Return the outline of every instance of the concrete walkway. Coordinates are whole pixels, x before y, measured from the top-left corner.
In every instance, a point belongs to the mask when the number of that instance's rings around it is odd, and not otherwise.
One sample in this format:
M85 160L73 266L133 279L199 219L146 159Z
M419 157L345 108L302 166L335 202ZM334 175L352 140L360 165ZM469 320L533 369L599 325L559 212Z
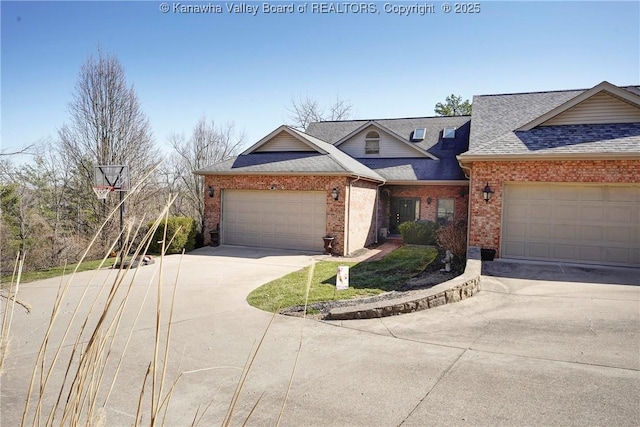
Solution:
M620 274L618 269L595 275L601 283L587 282L591 274L565 271L566 276L539 273L535 280L513 267L509 274L516 277L483 276L480 293L464 301L410 314L375 319L322 322L266 313L249 306L245 300L249 292L262 284L315 262L312 254L224 246L200 249L184 256L172 255L164 259L162 328L168 325L169 296L177 283L166 377L169 382L180 376L169 405L165 426L189 426L196 413L204 414L199 425L221 425L245 365L267 331L242 390L231 425L241 425L259 400L248 426L274 426L284 405L281 426L564 425L640 425L640 342L640 286L624 284L633 274ZM105 402L105 391L102 387L98 406L108 426L132 426L146 371L154 353L158 263L138 269L106 372L107 388L114 377L113 363L125 354L110 400ZM0 386L0 426L19 426L29 380L58 288L59 278L24 284L20 297L33 307L30 315L16 308L9 350ZM90 304L112 276L114 270L101 270L92 281L93 272L80 273L70 285L50 345L58 343L83 291L88 292L79 314L86 314ZM75 320L61 353L66 357L80 325L81 316ZM54 385L62 379L66 365L64 357L51 374ZM58 396L54 386L44 400L44 412ZM143 420L149 420L149 387L144 396ZM124 354L124 343L131 333L131 340Z

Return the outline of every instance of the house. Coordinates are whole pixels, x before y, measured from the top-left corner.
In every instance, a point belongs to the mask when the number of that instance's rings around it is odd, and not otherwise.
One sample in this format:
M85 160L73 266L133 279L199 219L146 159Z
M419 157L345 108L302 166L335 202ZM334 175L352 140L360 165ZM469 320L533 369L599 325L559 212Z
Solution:
M620 87L604 82L590 89L498 95L474 96L472 116L333 121L311 123L304 132L282 125L238 156L195 172L205 176L206 231L220 227L222 244L227 244L321 251L325 235L333 237L333 254L346 255L376 241L382 235L398 233L398 225L405 221L428 220L442 223L459 219L469 219L468 245L495 250L498 257L539 260L550 260L640 266L640 86Z
M402 119L334 121L312 123L305 132L286 126L280 126L238 156L195 172L205 176L205 187L212 197L205 196L205 223L208 231L220 226L221 242L225 244L322 251L325 236L333 237L333 254L346 255L375 242L381 234L396 233L399 223L416 220L447 221L467 217L469 184L455 156L468 149L470 117L427 117Z
M496 249L498 256L506 258L564 261L617 265L640 266L640 87L618 87L606 81L588 90L578 90L481 96L474 97L469 150L457 157L470 179L470 215L468 245ZM484 200L483 191L487 185L491 191L488 202Z

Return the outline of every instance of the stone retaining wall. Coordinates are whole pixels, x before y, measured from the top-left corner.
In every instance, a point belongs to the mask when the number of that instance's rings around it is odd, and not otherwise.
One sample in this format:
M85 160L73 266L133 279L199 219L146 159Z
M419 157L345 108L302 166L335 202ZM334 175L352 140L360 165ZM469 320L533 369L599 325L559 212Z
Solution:
M463 274L448 281L437 285L409 297L377 302L354 307L341 307L330 310L328 320L343 320L377 318L384 317L423 310L451 303L457 302L472 296L479 291L479 286L481 271L480 249L476 247L469 247L467 255L467 263Z

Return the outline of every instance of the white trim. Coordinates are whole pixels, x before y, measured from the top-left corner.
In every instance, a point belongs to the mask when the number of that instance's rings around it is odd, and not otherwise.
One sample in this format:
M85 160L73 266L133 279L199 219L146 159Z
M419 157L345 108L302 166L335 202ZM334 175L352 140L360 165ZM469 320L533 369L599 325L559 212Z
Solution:
M417 146L408 141L404 138L388 128L373 120L369 120L362 125L333 144L336 147L338 147L347 141L370 126L377 128L378 130L388 134L399 142L428 157L434 160L440 160L437 157Z
M555 117L596 94L602 92L607 92L620 99L627 102L632 105L640 108L640 96L624 89L618 87L606 81L604 81L594 87L580 94L542 115L518 128L514 131L528 131L545 122Z
M321 154L328 154L327 152L299 134L289 127L285 125L281 125L273 131L243 152L242 151L241 155L246 155L250 154L258 149L258 148L267 143L273 138L282 132L284 132L295 138L315 151Z

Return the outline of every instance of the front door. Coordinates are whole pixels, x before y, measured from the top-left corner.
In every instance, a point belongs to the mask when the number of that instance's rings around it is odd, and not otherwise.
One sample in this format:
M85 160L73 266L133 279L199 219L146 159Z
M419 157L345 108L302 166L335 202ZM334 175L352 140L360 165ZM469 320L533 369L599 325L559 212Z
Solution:
M418 206L418 199L412 198L391 198L391 204L390 219L389 221L391 234L399 234L399 230L398 227L401 223L409 221L414 221L417 219L416 212L416 206Z

